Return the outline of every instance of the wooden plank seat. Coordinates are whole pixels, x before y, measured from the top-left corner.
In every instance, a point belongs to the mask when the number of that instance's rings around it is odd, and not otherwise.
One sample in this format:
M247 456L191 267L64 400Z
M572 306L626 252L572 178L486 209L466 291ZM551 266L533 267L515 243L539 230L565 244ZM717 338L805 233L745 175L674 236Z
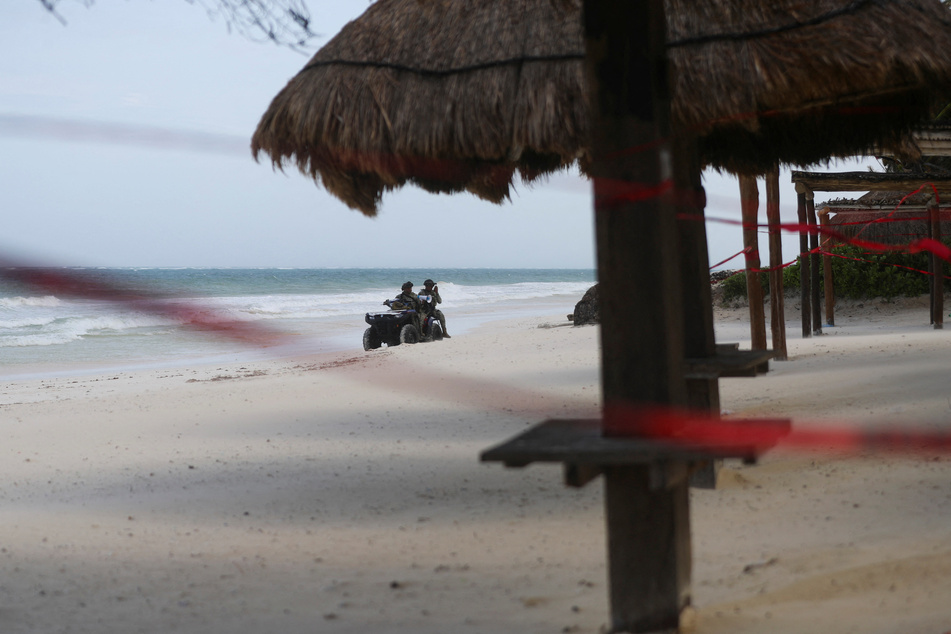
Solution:
M700 379L746 377L753 377L768 371L768 361L777 355L776 350L740 350L737 343L716 344L716 356L704 358L691 358L685 359L685 378L690 379Z
M506 441L482 452L480 460L484 462L500 462L509 467L524 467L535 462L559 462L565 464L565 481L570 486L582 486L599 475L606 466L650 465L652 469L652 486L667 487L676 479L690 476L690 466L703 464L713 459L737 458L751 464L789 431L791 424L788 419L755 420L755 425L769 427L771 441L762 442L762 433L756 435L761 439L760 444L726 443L699 443L695 444L643 437L630 437L604 436L600 419L549 419Z

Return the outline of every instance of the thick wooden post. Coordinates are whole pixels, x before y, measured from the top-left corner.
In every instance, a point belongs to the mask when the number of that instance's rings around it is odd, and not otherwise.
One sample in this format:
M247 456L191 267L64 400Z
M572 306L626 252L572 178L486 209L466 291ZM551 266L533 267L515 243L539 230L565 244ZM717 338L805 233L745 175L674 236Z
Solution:
M811 301L813 334L822 335L822 321L819 295L820 291L820 263L819 246L817 226L818 226L814 205L814 192L809 189L806 193L806 205L807 219L810 229L809 237L810 249Z
M763 291L760 276L760 260L758 246L758 213L759 195L755 177L740 175L739 180L741 203L746 270L747 287L750 317L751 339L751 350L767 350Z
M710 358L716 355L708 250L704 220L705 194L702 184L702 168L695 138L687 135L680 135L673 138L675 205L678 219L679 256L683 295L683 305L690 308L684 311L684 350L686 358ZM719 413L718 379L687 381L688 401L690 407Z
M932 282L932 321L934 329L943 329L943 318L944 306L943 297L944 293L945 265L944 261L932 252L931 257L931 268L933 273ZM930 237L934 240L941 242L942 236L940 221L940 211L936 197L931 197L928 207L930 222Z
M687 402L684 374L684 323L677 227L670 193L673 185L668 137L669 100L667 95L664 0L586 0L584 7L588 69L593 109L593 163L590 170L594 183L596 232L601 308L602 378L605 435L638 435L638 424L629 409L651 404L681 406ZM670 479L664 487L651 478L651 464L604 468L612 631L621 632L652 632L678 628L683 610L689 605L691 568L689 512L686 477Z
M810 338L812 333L811 319L812 315L811 302L811 278L808 239L808 234L804 228L807 224L806 201L807 188L800 183L796 183L798 220L800 227L800 256L799 260L800 270L801 304L801 311L802 333L803 338Z
M823 256L823 262L825 313L825 323L829 326L834 326L834 307L835 303L833 269L832 271L832 257L828 254L832 248L833 242L832 237L826 233L823 233L821 241ZM824 207L819 213L820 225L825 228L831 227L830 212L829 207Z
M779 182L779 169L775 167L765 174L766 194L766 209L769 232L769 256L770 266L769 283L770 295L772 348L776 354L774 358L778 360L784 360L788 358L787 352L784 301L782 242L781 228Z
M635 633L679 631L681 614L690 604L691 559L689 533L689 492L685 481L669 489L653 489L649 467L607 467L604 472L612 627L610 631Z
M704 219L705 193L702 184L702 169L695 136L680 133L673 138L675 200L680 244L679 252L683 294L685 339L684 343L685 357L693 359L711 358L716 356L716 349L707 242ZM687 401L689 408L720 415L720 406L718 376L687 378L686 383ZM716 487L717 476L722 460L708 460L693 471L690 482L691 486L712 489Z

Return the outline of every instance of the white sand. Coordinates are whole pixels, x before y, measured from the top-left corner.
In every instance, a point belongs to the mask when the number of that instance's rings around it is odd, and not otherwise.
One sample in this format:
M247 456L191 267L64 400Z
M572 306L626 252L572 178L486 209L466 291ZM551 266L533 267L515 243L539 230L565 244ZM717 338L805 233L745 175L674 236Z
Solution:
M478 462L479 452L548 417L596 416L599 408L597 328L562 326L564 314L492 323L442 343L332 354L304 359L8 382L0 390L0 430L3 440L0 539L0 632L296 633L597 632L608 620L601 482L577 490L565 488L556 465L515 470ZM776 451L754 467L728 463L717 490L693 491L694 595L700 633L789 632L945 632L951 629L951 456L844 456ZM797 316L788 323L790 358L759 378L721 380L722 406L736 415L789 415L802 424L839 424L843 421L910 423L951 420L951 337L929 326L926 304L842 307L830 335L801 340ZM717 340L749 342L744 310L719 310Z

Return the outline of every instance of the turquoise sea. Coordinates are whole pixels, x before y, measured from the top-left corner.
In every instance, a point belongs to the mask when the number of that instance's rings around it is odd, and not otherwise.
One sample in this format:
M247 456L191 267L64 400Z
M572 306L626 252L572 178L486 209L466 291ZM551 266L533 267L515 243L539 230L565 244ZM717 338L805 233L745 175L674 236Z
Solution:
M381 309L383 300L397 295L402 282L412 281L417 291L427 277L438 283L450 332L457 336L485 321L530 313L533 309L568 313L595 280L594 270L556 269L269 269L137 268L106 269L68 268L48 271L76 281L70 292L11 281L10 275L0 277L0 373L5 377L62 374L109 368L157 367L185 362L362 349L363 314ZM184 301L238 322L256 322L292 335L292 349L258 350L207 331L195 331L167 313L145 312L140 304L89 297L82 286L122 290L120 294L156 298L162 302Z

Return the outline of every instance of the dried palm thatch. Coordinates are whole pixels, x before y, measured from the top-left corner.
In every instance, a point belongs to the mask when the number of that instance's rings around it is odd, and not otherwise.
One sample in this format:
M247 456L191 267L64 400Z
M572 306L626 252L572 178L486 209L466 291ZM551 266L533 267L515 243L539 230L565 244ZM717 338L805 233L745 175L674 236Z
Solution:
M292 162L349 205L373 216L384 192L410 182L433 192L469 191L495 203L506 199L516 170L525 182L576 163L584 170L589 160L589 101L584 69L584 41L579 0L378 0L320 50L274 99L252 138L252 153L266 152L278 168ZM926 113L933 97L951 84L951 19L937 0L667 0L672 82L672 126L699 134L703 163L736 172L757 173L777 163L808 164L834 156L850 155L871 145L894 146L903 142L903 133Z
M853 212L835 214L831 219L832 229L843 236L894 246L906 246L922 238L930 237L930 222L927 210L898 213L882 212L875 210L857 210ZM951 210L942 210L940 215L942 236L951 236Z
M928 203L932 192L926 191L910 194L872 191L854 200L833 200L820 205L829 209L831 228L839 234L848 238L856 238L888 245L903 246L930 236L930 222ZM939 211L941 233L946 238L951 236L951 209L944 208Z
M588 136L588 110L583 76L583 39L579 1L527 0L379 0L326 44L274 99L253 136L252 152L266 151L277 166L291 160L349 205L373 216L383 191L411 182L431 192L457 192L465 189L497 203L506 197L516 169L526 181L584 159Z
M810 165L834 156L850 156L873 147L888 148L898 156L916 158L917 150L906 134L949 94L951 49L937 50L951 42L951 13L937 0L780 0L772 2L708 0L668 0L669 48L673 68L672 117L673 125L698 131L702 135L701 150L705 163L737 173L757 174L770 164Z

